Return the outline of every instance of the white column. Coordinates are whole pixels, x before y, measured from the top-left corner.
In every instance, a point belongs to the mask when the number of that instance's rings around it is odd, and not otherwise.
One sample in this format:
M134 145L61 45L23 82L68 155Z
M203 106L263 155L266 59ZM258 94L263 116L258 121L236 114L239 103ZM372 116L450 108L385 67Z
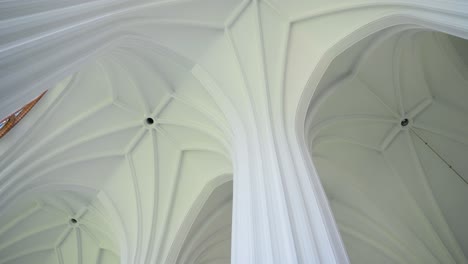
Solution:
M94 58L98 52L136 35L144 36L154 42L154 47L165 46L196 65L192 72L205 87L212 87L211 92L229 121L233 135L232 157L234 162L234 202L232 263L348 263L347 258L317 176L308 156L303 129L307 107L318 83L331 60L355 42L376 31L399 24L410 24L458 35L468 30L468 6L460 1L445 3L440 1L358 2L343 1L332 5L323 0L323 4L312 1L303 5L294 2L244 1L236 6L224 25L199 24L214 32L205 44L206 35L192 34L193 26L176 36L171 30L149 31L154 25L149 22L136 25L128 22L143 17L144 10L164 8L164 3L145 3L108 6L95 13L88 12L102 7L102 1L58 9L50 2L42 14L23 14L0 21L0 69L0 114L4 116L20 107L40 92L81 67ZM163 21L168 25L186 23L187 19L183 17L176 21ZM195 39L198 45L190 45ZM184 40L189 45L181 45Z
M333 6L313 4L302 6L291 3L283 5L266 1L254 1L247 4L239 16L227 21L224 38L219 40L200 62L200 67L204 68L221 88L223 95L232 105L241 120L232 127L239 139L234 147L235 174L234 179L234 206L232 256L233 263L345 263L349 262L318 177L309 156L304 133L305 118L314 90L332 59L358 41L375 32L397 25L408 25L431 28L456 34L455 28L441 27L442 21L456 24L462 22L455 14L464 5L439 5L434 2L430 3L408 2L404 4L370 4L349 3ZM241 131L245 136L241 137L235 131Z

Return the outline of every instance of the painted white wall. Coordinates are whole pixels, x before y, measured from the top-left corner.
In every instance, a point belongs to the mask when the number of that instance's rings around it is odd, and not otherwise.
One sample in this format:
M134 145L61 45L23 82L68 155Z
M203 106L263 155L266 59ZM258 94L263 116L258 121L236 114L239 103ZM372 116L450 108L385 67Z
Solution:
M371 34L393 26L426 28L466 37L468 29L468 5L460 1L216 1L134 1L100 0L82 2L46 0L44 1L0 2L0 115L4 116L20 107L42 91L57 85L15 129L0 141L0 209L5 210L32 187L43 186L43 191L66 189L82 192L81 188L91 189L103 205L102 212L108 215L119 244L122 263L163 263L173 243L182 245L177 234L198 197L203 194L204 186L221 175L233 175L232 263L349 263L321 184L309 156L305 134L306 114L317 86L331 61L344 50ZM143 122L151 114L157 125L148 126ZM62 176L82 172L73 178Z

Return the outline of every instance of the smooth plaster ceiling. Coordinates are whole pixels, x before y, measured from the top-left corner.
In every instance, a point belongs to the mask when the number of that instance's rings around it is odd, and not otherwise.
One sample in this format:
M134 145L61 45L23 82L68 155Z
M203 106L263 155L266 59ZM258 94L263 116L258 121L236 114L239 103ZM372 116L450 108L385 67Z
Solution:
M410 30L397 33L389 29L365 39L336 58L327 71L309 111L308 135L312 157L324 187L352 263L467 263L468 249L468 210L468 166L466 160L468 153L468 77L468 42L445 34L418 30ZM402 126L401 121L406 118L410 121L407 126Z

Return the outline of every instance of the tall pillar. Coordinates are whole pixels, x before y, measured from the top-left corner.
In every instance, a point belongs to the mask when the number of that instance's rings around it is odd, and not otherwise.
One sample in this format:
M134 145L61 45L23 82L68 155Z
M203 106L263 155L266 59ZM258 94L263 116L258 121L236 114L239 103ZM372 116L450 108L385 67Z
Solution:
M106 5L100 0L64 8L54 6L52 0L36 14L30 14L18 7L17 17L12 16L0 22L0 94L0 113L4 116L21 106L43 90L96 58L102 51L129 41L140 41L158 50L165 50L167 56L192 69L192 74L211 94L226 116L233 135L231 153L234 165L234 202L232 244L232 263L348 263L347 257L314 167L309 158L304 137L305 116L315 88L332 59L354 43L378 30L404 24L448 32L457 35L468 31L468 7L461 2L421 1L378 2L344 1L332 4L327 1L304 1L307 3L247 0L229 8L193 18L189 12L177 12L177 8L192 10L184 1L138 2L118 2ZM146 19L157 12L156 19ZM165 17L166 13L175 15L169 18Z
M435 3L422 4L414 2L398 5L348 3L344 6L327 7L316 4L301 6L290 3L284 5L267 1L253 1L245 5L239 14L226 22L225 36L213 45L197 67L205 69L221 89L221 93L239 117L236 124L232 123L234 133L239 139L234 147L234 203L232 257L232 263L349 263L348 259L315 169L309 157L304 134L305 117L315 89L331 60L356 42L377 31L400 25L445 29L437 26L443 9L446 15L443 19L457 23L458 18L453 16L457 9L456 5L440 7ZM435 23L425 23L431 20Z

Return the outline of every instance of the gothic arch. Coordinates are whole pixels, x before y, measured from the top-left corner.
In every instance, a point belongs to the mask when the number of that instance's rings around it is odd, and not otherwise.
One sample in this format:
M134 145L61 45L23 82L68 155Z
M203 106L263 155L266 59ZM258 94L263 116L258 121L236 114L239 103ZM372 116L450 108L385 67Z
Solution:
M419 122L411 119L422 113L416 111L424 111L433 101L424 100L416 107L411 111L407 109L398 110L408 115L409 122L404 122L404 118L400 120L395 119L395 117L383 118L378 117L380 112L364 114L356 114L352 111L345 113L333 115L332 113L327 119L323 115L327 99L330 96L340 89L342 91L346 90L343 84L349 79L356 78L363 64L367 63L367 55L375 55L374 49L378 49L390 39L394 40L396 36L407 41L415 35L420 36L429 31L440 31L467 38L468 36L467 32L455 27L451 27L446 24L442 25L432 21L427 17L423 18L410 16L393 16L372 23L365 27L360 29L337 44L322 58L322 62L313 74L320 74L322 77L319 84L317 76L309 78L309 85L313 82L317 85L312 88L312 86L305 90L303 103L308 102L308 111L303 108L299 108L298 113L298 128L297 133L303 147L303 155L312 155L313 165L310 162L310 167L312 180L316 185L322 198L325 215L329 215L328 221L331 225L331 229L334 233L334 221L330 211L326 208L332 208L335 216L339 218L338 223L342 236L350 236L370 244L385 257L380 256L380 260L387 258L388 261L397 263L414 262L414 261L405 257L410 256L415 253L408 254L401 252L391 246L380 244L376 239L357 231L356 227L346 226L343 222L343 215L350 217L358 217L357 214L351 214L351 210L356 210L356 204L352 202L348 204L337 204L333 197L338 194L332 194L330 190L330 183L328 179L324 179L323 162L318 166L317 159L330 159L330 157L321 152L313 150L326 143L338 141L347 142L350 144L358 144L360 148L365 148L372 152L381 153L385 151L394 140L393 136L396 136L401 127L406 127L410 121L410 127L417 124ZM368 144L371 139L367 136L366 140L358 140L344 139L336 135L339 132L321 133L338 122L345 121L351 116L356 123L365 119L370 121L379 119L384 123L395 123L399 126L386 134L388 138L383 139L380 145ZM457 244L464 239L458 236L458 243L451 232L450 229L455 228L452 224L450 227L444 221L440 214L438 206L436 205L433 213L435 218L429 221L435 226L440 225L437 229L445 246L452 256L444 261L453 261L462 263L466 261L459 244ZM342 186L341 190L342 196L351 199L352 191L347 189L348 187ZM363 249L348 248L348 254L351 250L352 256L351 260L356 260L356 252ZM430 193L427 199L432 201L432 204L441 203L440 199L434 199ZM363 97L354 99L369 107L366 103L367 98L362 94ZM342 175L346 174L344 170L333 172L337 175ZM378 129L375 127L367 126L362 123L362 127L369 129ZM341 242L337 238L336 246L341 247ZM337 106L341 104L335 98L334 105ZM323 190L322 184L325 184L327 190L326 194ZM366 202L362 196L359 204L363 204ZM321 182L317 177L316 168L321 178ZM366 212L370 214L377 214L377 211L372 211L369 206L372 213ZM425 38L429 44L432 38ZM380 86L388 86L387 81ZM316 116L319 111L321 113L321 117ZM440 262L441 256L436 257ZM372 84L371 88L375 88L375 84ZM419 258L425 258L421 255L418 255ZM333 186L337 188L336 181ZM363 81L368 87L368 82ZM384 100L384 105L389 102ZM346 209L350 212L343 213ZM423 181L422 185L428 185ZM399 51L404 48L398 47ZM351 101L352 96L347 98ZM367 135L364 133L360 132L361 135ZM417 201L422 208L421 202ZM343 131L347 130L342 126ZM358 134L353 134L354 138ZM448 221L453 223L453 219ZM410 77L405 76L406 80ZM429 215L432 213L424 212ZM406 56L409 56L406 50ZM459 71L458 65L456 71ZM427 75L421 78L427 78ZM339 164L334 163L336 167ZM341 160L342 164L346 163ZM333 74L329 73L333 70ZM410 100L406 98L403 100Z
M192 208L186 200L195 199L202 186L196 180L193 189L182 187L178 200L166 194L179 187L171 182L157 195L151 195L156 187L152 179L160 179L159 175L186 178L199 155L215 161L213 167L200 161L204 171L196 174L207 181L221 174L233 174L234 199L233 204L232 263L348 263L347 257L307 149L304 128L307 110L319 81L333 58L356 42L379 30L399 25L420 28L426 26L460 36L466 24L466 4L457 0L448 2L343 0L335 1L220 0L182 1L113 1L103 0L87 1L25 0L19 4L15 1L2 1L0 27L0 67L5 73L0 78L0 115L6 116L44 90L65 79L60 86L77 85L84 91L96 93L96 97L81 100L86 108L74 112L72 102L65 110L73 116L68 120L60 115L60 111L47 111L65 95L50 93L0 145L0 166L10 164L0 174L0 199L0 211L6 203L14 200L15 194L43 181L48 184L72 184L72 177L60 177L60 173L82 170L84 175L93 166L103 174L94 179L109 195L100 197L121 216L127 247L121 257L128 263L162 262L170 249L171 239L178 234L173 227L165 228L170 217L150 223L156 205L167 214L177 215L179 225L186 211ZM91 116L99 116L101 111L118 112L115 116L107 115L106 125L97 124L98 130L91 133L86 125L73 126L73 123L91 123ZM162 164L163 172L150 167L152 177L146 177L144 182L136 180L151 158L168 158ZM70 149L85 148L99 148L94 155L79 160ZM153 92L162 94L163 101L147 102ZM142 79L149 83L164 89L154 90L143 88ZM184 205L172 211L170 200ZM176 91L168 97L166 87L173 85ZM106 162L114 171L96 168ZM153 103L163 109L163 117L158 115ZM55 135L61 147L45 146L53 144ZM161 140L166 129L165 137L178 137L171 141ZM148 68L157 69L159 74L148 74ZM121 196L128 188L132 190L125 199ZM110 146L110 141L128 144ZM137 92L128 94L123 86ZM117 120L128 123L119 127ZM188 119L178 119L186 112ZM74 126L84 133L79 136ZM167 156L157 151L163 148ZM39 174L32 174L40 166ZM192 100L199 103L188 106Z

